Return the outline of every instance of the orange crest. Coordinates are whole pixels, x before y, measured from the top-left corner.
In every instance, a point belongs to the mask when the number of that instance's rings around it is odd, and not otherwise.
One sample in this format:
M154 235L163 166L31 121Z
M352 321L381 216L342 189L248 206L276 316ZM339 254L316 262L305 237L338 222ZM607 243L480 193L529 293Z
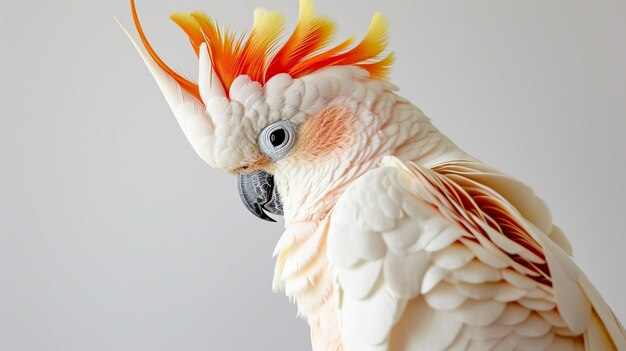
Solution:
M271 12L261 8L254 11L254 24L249 36L238 36L226 30L221 30L215 22L203 12L177 13L172 14L170 18L186 32L197 56L202 43L206 43L212 65L227 93L234 79L240 75L247 75L252 79L263 84L276 74L287 73L294 78L301 77L324 67L339 65L350 65L360 67L368 71L373 78L385 78L394 59L391 53L381 56L387 45L388 33L387 23L380 13L374 14L368 32L360 43L350 48L353 38L349 38L337 46L328 47L336 31L335 25L326 18L315 15L312 0L300 0L299 21L290 37L281 46L279 42L285 26L284 16L278 12ZM156 53L149 43L143 31L137 16L134 0L130 0L133 19L142 42L156 63L186 90L200 100L197 84L186 79L167 66Z

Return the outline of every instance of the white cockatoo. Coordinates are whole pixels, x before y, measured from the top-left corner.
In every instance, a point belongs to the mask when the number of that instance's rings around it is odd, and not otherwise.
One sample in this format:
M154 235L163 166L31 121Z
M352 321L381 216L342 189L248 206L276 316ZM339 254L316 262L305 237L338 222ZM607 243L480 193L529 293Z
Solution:
M262 219L273 220L265 213L284 214L285 229L276 246L275 288L290 297L310 326L313 351L426 350L626 350L625 330L597 291L573 261L571 247L563 233L553 224L547 207L529 187L467 154L439 132L421 110L397 94L397 88L385 79L394 56L386 53L387 23L379 13L375 14L365 38L353 45L352 38L330 47L335 28L331 21L316 14L311 0L301 0L298 23L292 34L281 39L285 24L282 14L257 8L253 27L248 36L239 36L219 27L203 12L175 13L171 17L187 34L200 63L197 85L169 68L152 49L141 27L132 1L132 14L142 45L135 45L158 84L189 142L198 155L212 167L237 175L240 197L250 211Z

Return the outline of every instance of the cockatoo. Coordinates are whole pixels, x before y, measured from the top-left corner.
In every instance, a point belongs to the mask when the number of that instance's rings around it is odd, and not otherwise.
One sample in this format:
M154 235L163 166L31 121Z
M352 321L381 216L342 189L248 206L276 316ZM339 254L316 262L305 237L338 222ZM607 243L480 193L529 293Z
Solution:
M281 13L257 9L249 36L240 36L220 27L203 12L175 13L170 18L186 32L200 64L197 84L166 66L147 41L131 0L132 16L142 44L135 45L163 93L187 139L200 158L213 167L237 175L240 197L247 208L260 219L273 220L267 213L284 215L285 229L275 248L277 258L273 286L296 302L300 315L310 324L312 348L316 351L526 350L626 350L626 336L622 326L598 292L573 261L571 247L561 230L553 224L547 207L527 185L475 159L439 132L421 110L397 94L398 90L386 77L394 56L386 53L387 23L381 14L375 13L365 37L356 45L351 37L335 46L329 44L335 33L334 23L314 11L312 0L300 0L299 20L292 34L281 40L286 21Z

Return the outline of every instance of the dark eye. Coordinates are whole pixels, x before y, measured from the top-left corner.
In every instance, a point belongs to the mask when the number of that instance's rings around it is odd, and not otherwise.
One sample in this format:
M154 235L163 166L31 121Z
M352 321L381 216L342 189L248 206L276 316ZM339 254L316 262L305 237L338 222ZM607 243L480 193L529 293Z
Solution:
M285 130L281 128L282 129L277 129L271 132L270 137L270 143L275 147L277 147L281 145L285 140L286 134L285 135Z
M262 130L259 136L258 142L260 151L274 161L285 157L289 152L295 143L297 126L293 122L284 120L279 120L269 125Z

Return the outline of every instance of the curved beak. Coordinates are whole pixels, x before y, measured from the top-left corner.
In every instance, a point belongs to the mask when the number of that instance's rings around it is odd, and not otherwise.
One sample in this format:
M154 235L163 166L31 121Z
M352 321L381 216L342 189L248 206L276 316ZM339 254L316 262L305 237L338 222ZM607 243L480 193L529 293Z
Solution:
M247 209L257 217L272 222L276 221L266 214L265 211L278 215L283 215L282 201L276 188L271 174L261 170L257 170L247 174L237 173L237 182L238 190L241 200Z

